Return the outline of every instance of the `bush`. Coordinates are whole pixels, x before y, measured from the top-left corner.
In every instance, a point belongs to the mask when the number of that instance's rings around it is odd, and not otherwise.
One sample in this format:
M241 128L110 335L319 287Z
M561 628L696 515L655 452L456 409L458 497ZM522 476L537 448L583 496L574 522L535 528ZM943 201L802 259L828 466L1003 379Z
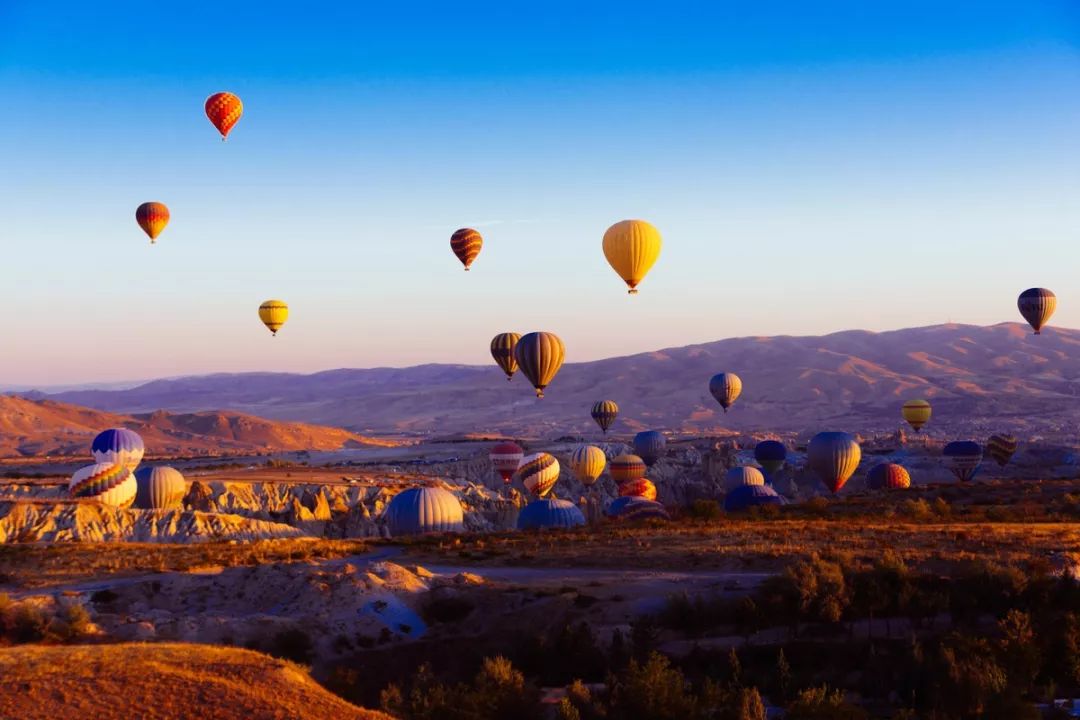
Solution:
M860 708L847 702L840 691L830 691L826 685L801 691L787 709L785 716L786 720L863 720L869 716Z
M709 499L695 499L687 509L687 516L692 519L703 521L715 521L720 519L722 515L720 506L718 501Z
M298 628L293 628L278 632L272 639L268 652L272 655L306 665L311 663L314 652L314 647L311 639L306 632Z

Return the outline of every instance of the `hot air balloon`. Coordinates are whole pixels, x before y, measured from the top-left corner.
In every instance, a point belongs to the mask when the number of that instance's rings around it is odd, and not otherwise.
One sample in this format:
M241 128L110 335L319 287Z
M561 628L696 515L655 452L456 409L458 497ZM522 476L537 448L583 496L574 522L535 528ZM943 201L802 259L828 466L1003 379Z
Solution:
M652 467L663 454L666 447L666 439L659 431L644 431L636 434L633 443L634 453L643 459L647 467Z
M644 278L659 256L662 244L660 233L654 226L642 220L625 220L612 225L605 233L603 239L603 251L610 265L629 287L629 294L636 294L638 285Z
M135 216L138 226L149 236L151 244L155 243L157 238L169 222L170 214L167 206L159 202L143 202L136 210Z
M73 498L91 499L113 507L129 507L134 500L137 489L136 482L130 469L121 463L113 462L101 462L80 469L74 473L69 482L69 493Z
M562 341L555 334L546 332L530 332L520 338L515 347L514 353L517 363L525 377L533 384L538 398L543 398L545 389L559 370L564 360L565 348Z
M558 461L552 454L541 452L525 457L517 471L517 475L523 484L526 490L538 498L542 498L549 494L557 481L560 473L560 466Z
M514 352L516 344L521 339L519 334L511 332L505 332L497 335L491 340L490 351L494 360L507 376L507 381L511 380L518 367Z
M816 473L831 492L837 493L856 470L861 459L861 448L851 435L841 432L821 432L814 436L809 443L807 451L808 466Z
M506 484L510 484L514 474L522 463L524 452L520 446L512 442L503 442L495 445L490 451L489 458L498 473Z
M956 441L947 443L943 449L943 456L947 467L959 480L964 482L972 480L977 473L982 460L983 454L981 446L973 441Z
M657 489L654 483L644 477L640 479L619 484L618 489L619 496L628 496L641 497L654 502L657 498Z
M574 450L570 459L570 465L573 472L586 487L593 485L602 473L607 463L606 455L600 448L590 445L583 445Z
M866 487L871 490L894 489L908 489L911 484L910 473L902 466L895 463L880 463L872 468L867 475Z
M617 417L619 409L616 403L610 400L603 400L595 403L592 408L591 415L594 420L601 428L605 435Z
M710 392L723 408L726 414L728 409L740 395L742 390L742 383L740 378L733 373L729 373L721 372L712 377L709 384L709 388Z
M775 491L770 485L743 485L727 493L724 500L724 508L726 512L738 512L747 510L751 508L766 505L787 505L786 499Z
M205 111L208 118L221 134L224 142L232 129L239 120L243 111L243 105L238 96L228 92L220 92L212 95L205 101Z
M611 460L609 468L610 475L618 485L638 480L644 478L647 470L647 466L639 456L630 454L623 454Z
M917 434L930 419L932 412L931 404L926 399L914 399L906 402L902 407L902 417L913 429Z
M135 432L126 428L112 428L99 433L94 439L91 446L91 451L95 463L118 463L132 471L136 468L143 458L145 448L142 438Z
M609 517L625 521L648 520L667 520L671 518L661 503L636 496L622 496L611 502L606 511Z
M284 301L271 299L264 302L260 305L258 313L260 319L271 332L276 337L276 333L286 321L288 317L288 306Z
M995 434L990 437L985 450L998 465L1003 467L1009 463L1018 446L1017 438L1011 435L1005 435Z
M517 526L519 530L528 530L558 528L567 528L584 525L586 521L584 516L580 509L571 501L562 499L538 499L531 502L522 509L518 516Z
M162 509L180 505L186 491L186 484L183 475L178 471L170 467L162 466L142 467L134 472L137 489L134 502L134 507L142 509Z
M451 237L450 243L452 251L464 266L465 271L469 271L471 265L479 254L482 248L483 242L482 237L478 231L470 228L463 228L454 232Z
M756 468L749 466L737 466L729 469L725 475L725 486L728 492L744 485L765 485L765 477L761 471Z
M1018 299L1018 308L1021 314L1034 330L1034 335L1040 335L1041 331L1055 311L1057 302L1055 294L1048 289L1040 288L1031 288L1021 293Z
M460 532L464 530L462 505L454 494L442 488L434 487L415 487L403 491L392 498L383 515L391 535L396 536L427 533L450 532Z
M765 472L771 475L779 471L784 465L786 461L786 448L783 443L775 440L765 440L757 444L755 448L755 460L764 468Z

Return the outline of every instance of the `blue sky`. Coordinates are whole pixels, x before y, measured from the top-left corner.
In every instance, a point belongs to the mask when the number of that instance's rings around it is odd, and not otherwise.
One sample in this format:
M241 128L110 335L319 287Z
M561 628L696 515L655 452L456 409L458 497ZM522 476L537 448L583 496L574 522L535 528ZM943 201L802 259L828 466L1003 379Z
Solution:
M991 323L1018 319L1014 297L1029 285L1048 286L1059 294L1058 325L1080 326L1080 298L1073 289L1080 262L1080 9L1069 1L956 2L588 3L395 3L356 10L357 3L253 3L205 4L0 2L0 88L9 110L0 116L0 233L6 246L7 352L0 354L0 385L47 385L236 370L311 370L438 361L485 363L490 336L505 330L551 330L563 336L571 362L748 334L810 334L852 328L882 329L947 322ZM665 234L664 252L636 298L629 297L599 250L604 228L626 217L646 217ZM224 146L202 113L204 98L221 89L241 95L246 113ZM174 219L153 248L133 223L134 208L146 199L166 202ZM472 273L463 273L447 244L452 230L478 226L487 241ZM293 316L276 339L257 322L256 307L270 296L288 300Z

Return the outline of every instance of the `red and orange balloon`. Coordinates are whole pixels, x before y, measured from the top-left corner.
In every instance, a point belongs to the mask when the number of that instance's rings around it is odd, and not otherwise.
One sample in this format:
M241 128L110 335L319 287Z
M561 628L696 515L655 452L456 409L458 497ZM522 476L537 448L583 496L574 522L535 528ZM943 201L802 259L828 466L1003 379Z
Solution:
M243 114L243 105L239 97L229 92L220 92L212 95L205 101L205 111L208 118L220 133L224 141Z

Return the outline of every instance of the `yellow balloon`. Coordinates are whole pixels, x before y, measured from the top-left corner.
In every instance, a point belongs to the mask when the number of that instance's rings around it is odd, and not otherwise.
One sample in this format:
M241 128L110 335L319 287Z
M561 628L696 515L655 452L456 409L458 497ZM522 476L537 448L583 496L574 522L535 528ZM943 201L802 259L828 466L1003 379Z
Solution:
M607 463L606 456L600 448L590 445L585 445L576 449L571 456L570 465L574 473L585 486L591 486L599 477L605 468Z
M284 301L278 300L267 300L260 305L259 310L259 318L274 335L286 321L288 317L288 306Z
M642 220L625 220L612 225L605 233L603 239L603 251L610 265L629 287L629 294L636 294L638 285L659 257L662 241L659 231L651 224Z
M923 399L914 399L906 402L902 407L902 417L917 433L930 420L932 412L932 408L930 403Z

